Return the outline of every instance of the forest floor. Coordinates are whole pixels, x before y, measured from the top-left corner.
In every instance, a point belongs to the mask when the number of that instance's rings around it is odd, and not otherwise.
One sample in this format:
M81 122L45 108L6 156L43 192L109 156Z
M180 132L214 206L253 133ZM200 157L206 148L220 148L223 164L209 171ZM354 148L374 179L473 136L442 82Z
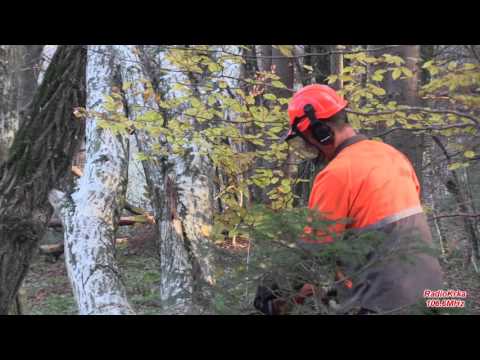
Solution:
M77 310L66 269L63 254L56 262L51 256L37 254L24 281L22 288L23 293L22 297L25 314L38 315L77 315ZM160 278L158 257L155 252L155 247L152 241L134 241L116 246L118 264L127 290L128 298L136 313L142 315L156 315L162 313L158 291ZM140 238L144 235L141 230L136 232L140 234Z
M72 315L77 314L77 310L67 275L63 255L56 261L49 257L38 254L34 260L22 288L23 313L31 315ZM129 300L138 315L157 315L164 314L160 305L158 290L160 277L158 257L155 251L155 247L152 241L141 243L133 242L117 246L117 257L127 290ZM459 312L459 314L475 314L480 315L480 286L479 275L472 270L463 268L461 256L454 255L441 262L445 275L446 289L455 289L467 291L466 308ZM241 252L245 250L240 244L240 248L225 247L223 251ZM247 313L255 311L252 307Z

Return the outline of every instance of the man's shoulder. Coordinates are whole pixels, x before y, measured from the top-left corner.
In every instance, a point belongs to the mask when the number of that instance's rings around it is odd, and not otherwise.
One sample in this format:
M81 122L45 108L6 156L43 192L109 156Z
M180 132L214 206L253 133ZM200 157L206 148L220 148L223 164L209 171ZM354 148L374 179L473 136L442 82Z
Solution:
M326 167L317 174L315 181L330 181L328 180L336 181L340 181L345 182L348 177L350 164L350 160L347 158L336 158L329 163Z
M344 151L340 152L339 156L333 160L338 160L338 164L339 163L343 165L347 163L351 165L360 164L356 163L355 158L367 156L370 156L375 153L387 154L388 153L403 156L405 155L402 152L393 146L381 141L368 139L355 144L351 147L347 147Z

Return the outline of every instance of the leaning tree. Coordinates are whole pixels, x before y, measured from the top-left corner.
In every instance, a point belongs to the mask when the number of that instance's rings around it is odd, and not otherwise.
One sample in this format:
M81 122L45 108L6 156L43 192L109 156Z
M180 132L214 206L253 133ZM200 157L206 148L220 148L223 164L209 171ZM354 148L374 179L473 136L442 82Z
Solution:
M67 189L72 186L72 176L70 172L71 161L84 135L84 124L73 115L74 109L85 105L86 50L83 46L73 45L64 45L57 50L31 103L23 115L22 121L9 152L7 161L0 166L0 314L6 314L28 270L32 258L45 231L53 210L48 201L48 194L54 188Z

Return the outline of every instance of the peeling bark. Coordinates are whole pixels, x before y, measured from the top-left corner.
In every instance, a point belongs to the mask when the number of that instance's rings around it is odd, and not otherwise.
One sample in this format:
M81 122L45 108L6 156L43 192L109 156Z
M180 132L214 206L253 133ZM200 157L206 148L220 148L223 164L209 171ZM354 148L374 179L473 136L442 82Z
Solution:
M50 193L49 200L61 216L64 228L65 248L65 259L68 273L80 314L113 315L130 314L134 313L126 297L126 290L121 278L115 259L115 234L126 192L129 146L128 139L120 135L114 135L110 130L98 127L95 118L88 118L86 132L86 162L83 175L78 182L78 189L70 196L55 190ZM103 98L110 93L115 82L116 66L112 46L90 46L88 52L87 75L87 110L104 113Z
M159 240L158 246L160 259L161 275L160 295L163 303L171 312L180 313L188 312L197 301L197 296L202 293L202 284L212 284L211 267L211 255L209 250L208 239L213 219L212 169L206 158L199 155L199 150L192 145L186 149L186 155L182 157L177 155L161 156L155 155L153 148L157 145L170 147L162 137L155 138L137 129L136 133L139 149L152 156L152 160L144 161L144 168L158 226ZM140 60L132 46L122 46L119 52L127 65L122 70L122 77L134 85L127 93L127 101L132 119L140 115L146 106L159 110L157 104L153 101L146 103L141 94L143 89L139 80L149 73L145 62L149 59L143 59L144 68L136 66ZM159 79L152 79L154 83L160 83ZM163 112L164 117L169 115Z

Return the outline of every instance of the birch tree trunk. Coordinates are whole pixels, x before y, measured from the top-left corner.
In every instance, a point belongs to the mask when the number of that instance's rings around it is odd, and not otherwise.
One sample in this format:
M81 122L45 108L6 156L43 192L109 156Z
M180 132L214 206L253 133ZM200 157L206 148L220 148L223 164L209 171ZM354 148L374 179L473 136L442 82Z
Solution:
M169 313L188 313L199 300L197 296L203 294L202 285L214 283L211 273L211 254L208 244L208 240L213 220L213 211L212 176L207 175L212 170L210 165L193 144L187 148L185 156L173 155L170 146L163 137L154 137L137 129L136 134L140 150L150 155L152 160L144 161L144 168L151 196L159 234L158 246L160 259L161 277L160 293L163 304ZM122 68L122 76L134 85L127 93L127 104L133 119L142 114L146 108L153 108L160 112L155 101L151 100L146 102L142 95L144 90L140 81L149 72L145 63L148 59L141 61L131 45L118 50L128 66ZM154 149L159 146L168 149L169 155L165 156L156 155ZM140 62L145 65L141 68L134 65ZM163 116L168 116L167 112L162 112ZM160 83L157 78L152 81ZM164 118L164 124L169 120Z
M62 46L55 55L45 75L45 79L37 90L15 137L7 161L0 165L0 314L6 314L29 268L30 262L40 240L43 236L52 213L52 209L47 200L49 191L55 187L68 188L71 183L70 166L73 155L78 149L78 144L84 133L84 125L73 116L73 108L85 105L85 70L86 54L81 46Z
M0 163L6 161L9 148L13 140L14 135L18 127L18 115L16 110L17 86L15 66L18 62L19 52L19 47L6 45L1 45L0 48Z
M51 192L49 199L62 218L64 230L66 266L80 315L122 315L134 313L126 297L126 290L121 278L115 258L115 233L126 194L129 145L128 139L120 135L114 135L111 130L100 128L94 118L88 117L86 127L86 162L83 175L78 182L78 188L71 196L56 190ZM87 76L87 111L93 111L108 115L104 107L103 98L111 93L113 85L118 85L115 80L116 72L115 54L112 46L89 46L88 51Z

